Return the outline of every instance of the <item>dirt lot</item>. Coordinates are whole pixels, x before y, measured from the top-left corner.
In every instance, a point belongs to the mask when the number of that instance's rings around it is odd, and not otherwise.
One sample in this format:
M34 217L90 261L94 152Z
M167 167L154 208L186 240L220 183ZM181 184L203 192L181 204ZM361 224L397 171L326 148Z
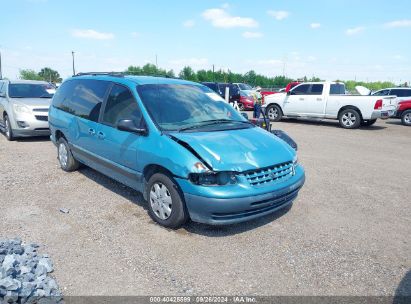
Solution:
M8 142L0 135L0 238L19 236L27 241L43 244L42 250L50 255L55 264L55 277L65 295L173 295L181 294L224 295L240 294L249 295L393 295L401 289L411 294L411 220L410 205L411 165L411 128L400 125L398 121L379 122L373 127L352 131L339 128L336 122L298 122L290 120L275 124L275 128L286 130L299 143L299 158L306 170L306 184L291 209L247 223L219 228L191 223L184 229L169 231L153 223L147 214L141 196L136 192L88 168L72 173L64 173L58 166L55 148L47 139L23 140ZM67 215L58 210L63 207L71 210Z

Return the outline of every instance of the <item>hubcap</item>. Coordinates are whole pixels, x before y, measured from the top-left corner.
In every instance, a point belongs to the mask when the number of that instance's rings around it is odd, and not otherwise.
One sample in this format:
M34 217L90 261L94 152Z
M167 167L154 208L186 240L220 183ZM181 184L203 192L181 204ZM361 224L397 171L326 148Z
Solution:
M275 108L270 108L268 111L268 117L271 119L276 119L278 116L278 110Z
M65 168L67 165L68 156L68 152L66 146L62 143L60 143L58 150L58 155L61 166Z
M165 185L159 182L153 184L150 191L150 201L151 207L156 216L161 219L165 220L170 217L172 210L172 201L171 196L169 191Z
M411 113L407 113L404 117L404 120L406 124L411 124Z
M351 112L346 112L342 117L342 121L345 126L350 127L354 125L356 121L356 119L355 115Z

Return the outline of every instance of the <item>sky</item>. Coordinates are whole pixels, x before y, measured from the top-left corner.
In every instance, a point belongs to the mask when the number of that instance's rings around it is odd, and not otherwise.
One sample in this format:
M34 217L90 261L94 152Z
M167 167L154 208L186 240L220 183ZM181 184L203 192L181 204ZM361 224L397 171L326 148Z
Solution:
M124 71L129 66L156 62L160 68L173 69L177 74L186 64L195 69L223 69L243 73L252 70L267 76L285 75L292 78L316 76L326 80L391 81L397 83L411 81L411 1L407 0L338 0L320 0L302 1L268 0L264 1L176 0L171 1L93 0L0 0L2 14L0 20L0 50L2 57L3 77L18 78L20 68L38 70L46 66L55 69L65 78L72 74L72 50L75 54L76 72L97 71Z

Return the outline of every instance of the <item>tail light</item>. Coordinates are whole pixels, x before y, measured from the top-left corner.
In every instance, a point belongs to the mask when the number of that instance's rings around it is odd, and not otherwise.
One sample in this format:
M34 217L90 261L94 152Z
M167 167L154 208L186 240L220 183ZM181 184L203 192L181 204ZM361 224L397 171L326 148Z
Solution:
M374 107L374 110L380 110L382 109L383 101L382 99L378 100L377 100Z

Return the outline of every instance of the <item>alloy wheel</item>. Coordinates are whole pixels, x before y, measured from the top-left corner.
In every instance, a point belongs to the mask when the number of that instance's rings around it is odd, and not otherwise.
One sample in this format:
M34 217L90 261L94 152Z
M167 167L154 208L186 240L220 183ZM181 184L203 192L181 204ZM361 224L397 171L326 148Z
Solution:
M342 122L345 126L350 127L351 127L355 124L356 120L356 116L351 112L346 112L342 117Z
M274 120L278 117L278 109L273 107L268 110L268 115L269 119Z

